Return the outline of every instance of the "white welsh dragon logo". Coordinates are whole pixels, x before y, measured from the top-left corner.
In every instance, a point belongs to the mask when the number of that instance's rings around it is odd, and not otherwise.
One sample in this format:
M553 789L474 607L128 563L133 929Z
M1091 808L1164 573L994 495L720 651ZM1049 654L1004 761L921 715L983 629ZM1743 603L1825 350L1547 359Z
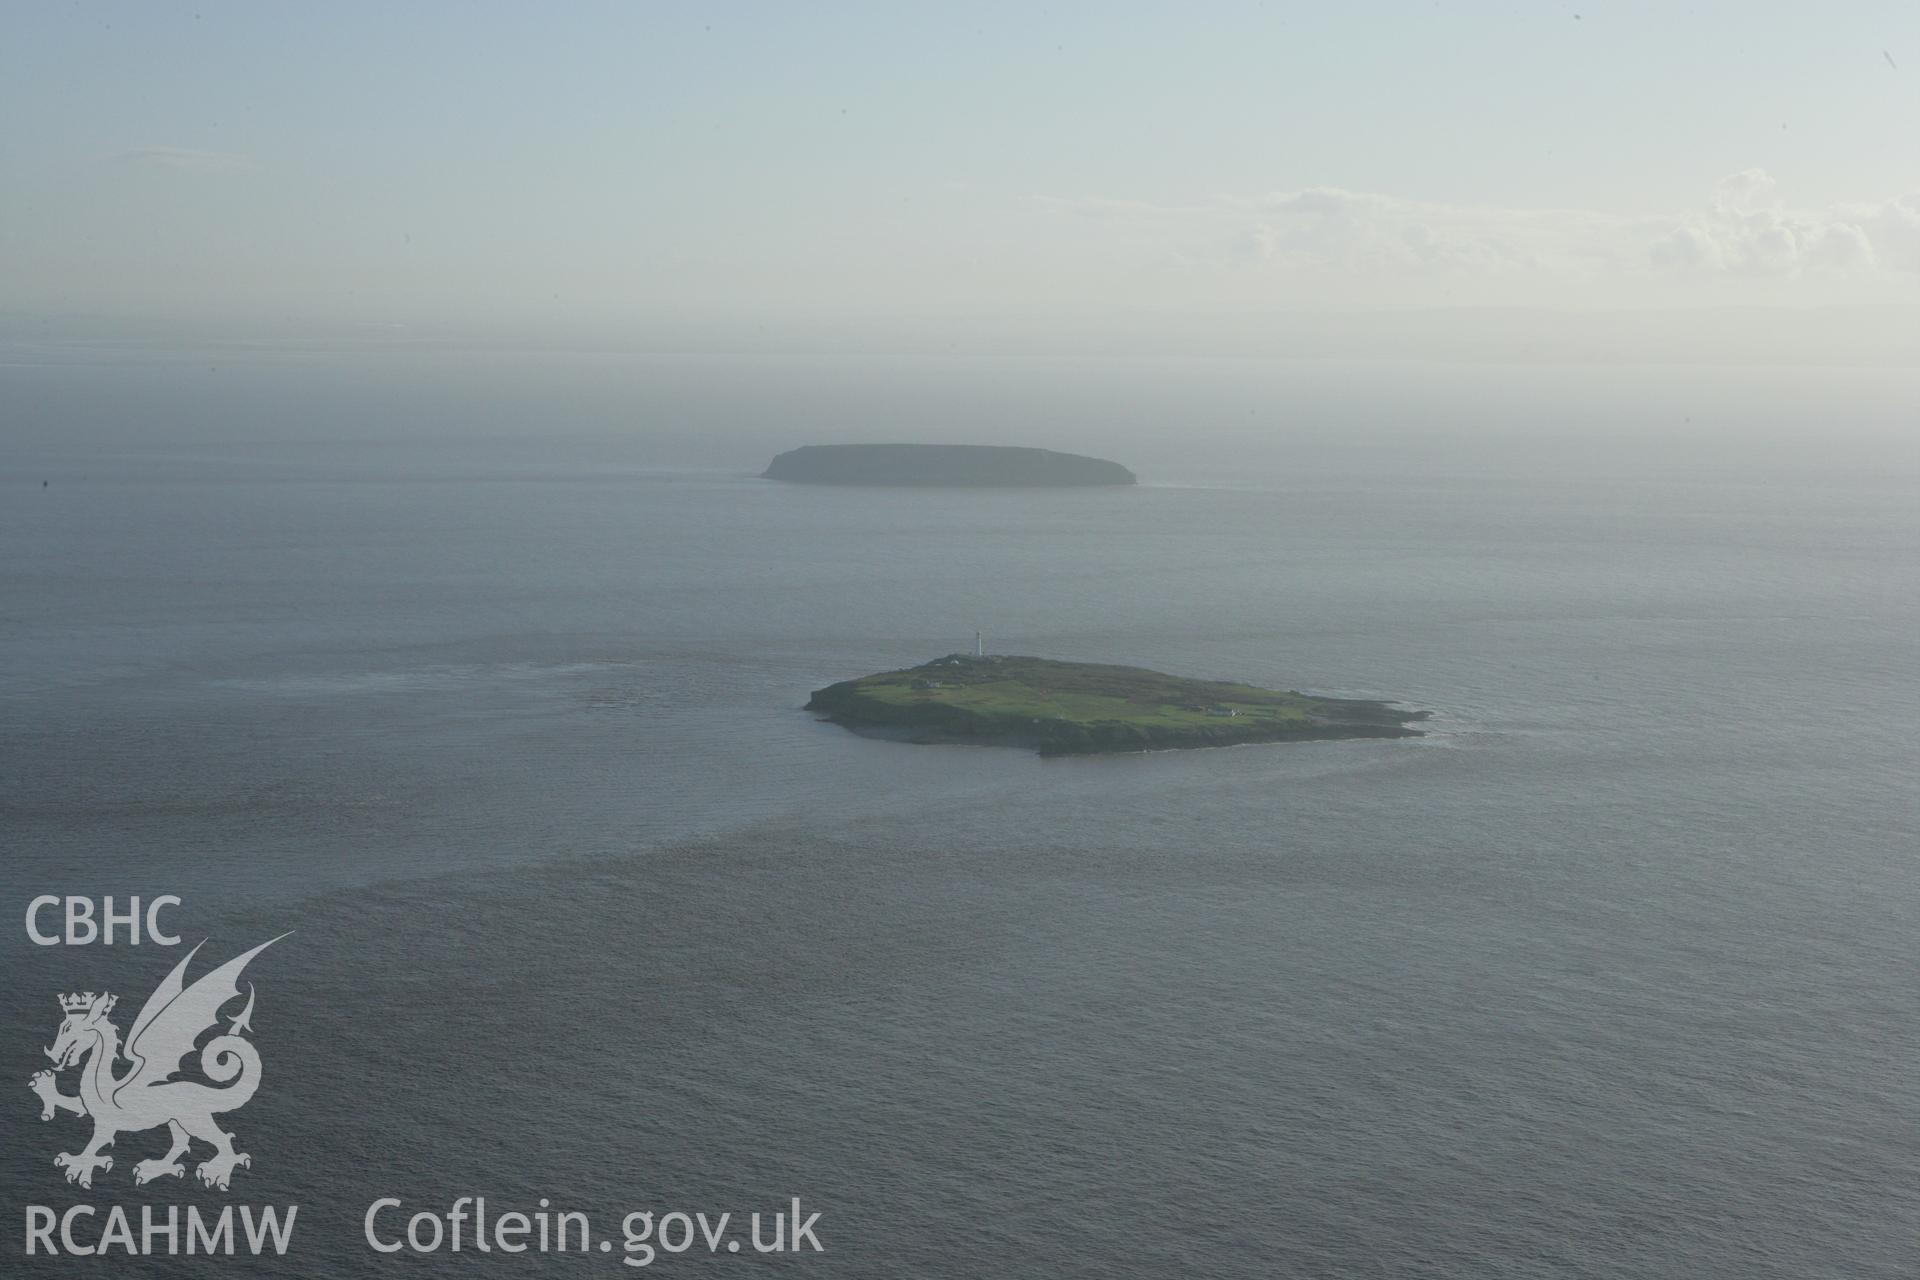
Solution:
M212 1037L199 1051L200 1070L220 1088L189 1079L173 1079L204 1032L217 1028L220 1008L239 996L238 977L249 961L279 937L242 954L187 987L182 979L198 945L177 965L144 1004L122 1049L119 1031L109 1019L118 997L90 992L59 997L64 1017L53 1045L45 1051L56 1067L36 1073L28 1084L41 1099L43 1122L62 1110L91 1116L96 1126L83 1152L58 1154L53 1161L70 1182L91 1188L94 1171L110 1171L114 1161L101 1153L119 1134L167 1126L172 1145L163 1157L138 1161L133 1168L136 1185L162 1176L184 1176L182 1159L196 1138L216 1150L194 1170L201 1183L226 1191L236 1166L250 1166L250 1157L233 1149L234 1135L223 1131L212 1117L237 1110L253 1097L262 1075L259 1054L246 1038L255 1001L250 983L245 1007L225 1033ZM78 1095L60 1094L55 1073L76 1065L82 1068ZM123 1056L132 1066L116 1076L114 1066Z

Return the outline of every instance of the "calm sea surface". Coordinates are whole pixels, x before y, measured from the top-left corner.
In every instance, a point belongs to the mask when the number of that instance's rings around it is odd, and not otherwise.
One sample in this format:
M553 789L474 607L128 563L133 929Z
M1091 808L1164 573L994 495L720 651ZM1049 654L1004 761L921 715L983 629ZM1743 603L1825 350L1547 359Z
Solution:
M1644 404L1631 371L1567 373L1568 415L1548 374L1312 370L1271 386L1243 370L1057 371L1038 426L1009 416L1021 395L948 368L916 402L910 375L700 365L394 377L178 363L0 368L14 429L0 453L0 945L2 1271L17 1273L25 1204L299 1204L294 1250L274 1264L116 1261L116 1273L338 1276L512 1269L500 1255L376 1256L359 1229L370 1201L584 1209L609 1234L626 1211L819 1209L825 1253L779 1264L815 1276L1911 1277L1920 1255L1920 459L1883 425L1920 404L1901 383L1753 392L1773 413L1740 437L1742 405L1679 382ZM252 969L266 1084L228 1123L254 1158L228 1196L173 1181L133 1190L129 1171L162 1137L128 1134L90 1193L65 1185L50 1161L85 1132L73 1116L43 1125L25 1084L58 1022L57 991L118 990L125 1024L178 951L27 946L20 914L35 893L181 895L173 920L215 959L292 928ZM1432 708L1431 737L1083 759L866 741L800 711L812 687L966 647L979 626L993 650L1141 665ZM771 451L815 439L962 438L961 413L995 413L983 437L1088 449L1135 464L1138 489L1047 493L812 489L753 479ZM517 1260L559 1275L626 1274L615 1253ZM1216 391L1176 430L1151 424L1203 382ZM692 1253L655 1269L752 1268L759 1259ZM548 421L525 416L567 378L586 386ZM1419 403L1439 426L1391 431ZM1674 444L1696 417L1721 434ZM646 429L616 430L623 395Z

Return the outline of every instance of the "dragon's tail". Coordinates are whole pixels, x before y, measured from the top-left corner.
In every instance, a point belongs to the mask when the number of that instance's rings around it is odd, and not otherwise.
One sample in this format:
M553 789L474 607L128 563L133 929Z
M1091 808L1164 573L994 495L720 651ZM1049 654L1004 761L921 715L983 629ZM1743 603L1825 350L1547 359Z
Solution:
M257 1090L261 1076L261 1060L255 1047L242 1036L229 1034L215 1037L201 1051L200 1065L207 1078L223 1088L207 1090L216 1101L213 1111L223 1113L239 1109L247 1103Z

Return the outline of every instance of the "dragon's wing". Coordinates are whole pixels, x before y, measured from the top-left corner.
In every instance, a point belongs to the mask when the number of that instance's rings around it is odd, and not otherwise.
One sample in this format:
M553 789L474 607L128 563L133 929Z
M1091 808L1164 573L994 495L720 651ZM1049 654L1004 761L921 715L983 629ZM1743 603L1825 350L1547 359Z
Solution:
M204 938L201 944L196 944L157 987L144 1004L133 1025L127 1041L128 1050L139 1039L143 1032L159 1013L169 1006L180 994L184 985L184 973L193 957L204 944Z
M116 1095L128 1086L158 1083L176 1072L185 1056L192 1052L199 1037L216 1023L220 1007L238 996L237 977L254 956L281 938L276 937L242 954L183 989L183 975L198 946L173 969L141 1010L128 1037L125 1055L136 1063L136 1068L115 1090Z

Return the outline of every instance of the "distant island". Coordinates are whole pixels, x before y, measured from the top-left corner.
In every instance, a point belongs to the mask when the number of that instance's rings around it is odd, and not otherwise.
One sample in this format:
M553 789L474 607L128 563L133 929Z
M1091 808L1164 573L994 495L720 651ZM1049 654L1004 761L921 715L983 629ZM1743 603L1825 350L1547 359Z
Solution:
M1019 746L1050 755L1140 751L1300 740L1422 736L1408 725L1430 713L1398 711L1385 702L1315 697L1239 683L1189 679L1133 667L1070 662L1018 656L954 654L911 668L840 682L814 692L806 707L853 731L914 742Z
M1018 487L1062 487L1132 485L1137 479L1130 470L1112 461L1036 448L980 445L854 444L805 446L777 455L763 474L767 478L800 483L887 486Z

